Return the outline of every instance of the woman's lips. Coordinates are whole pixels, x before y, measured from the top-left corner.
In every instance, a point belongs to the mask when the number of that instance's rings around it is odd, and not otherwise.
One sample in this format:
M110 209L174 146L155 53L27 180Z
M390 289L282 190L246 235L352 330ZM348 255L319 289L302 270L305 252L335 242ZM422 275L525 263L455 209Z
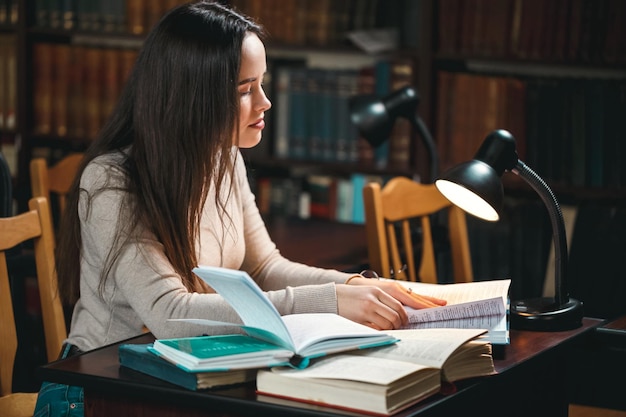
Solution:
M250 125L250 127L259 129L263 129L265 126L265 124L264 119L260 119L254 123Z

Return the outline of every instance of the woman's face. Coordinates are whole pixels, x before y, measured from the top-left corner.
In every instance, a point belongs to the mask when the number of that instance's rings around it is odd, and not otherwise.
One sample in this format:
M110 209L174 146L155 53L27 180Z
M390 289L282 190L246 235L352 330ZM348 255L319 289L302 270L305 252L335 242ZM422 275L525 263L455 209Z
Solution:
M242 46L242 54L238 88L240 100L239 138L233 138L233 144L243 148L250 148L256 146L260 141L265 124L264 119L264 112L271 108L271 103L265 94L263 88L263 78L266 71L266 57L264 45L256 34L248 34L244 39Z

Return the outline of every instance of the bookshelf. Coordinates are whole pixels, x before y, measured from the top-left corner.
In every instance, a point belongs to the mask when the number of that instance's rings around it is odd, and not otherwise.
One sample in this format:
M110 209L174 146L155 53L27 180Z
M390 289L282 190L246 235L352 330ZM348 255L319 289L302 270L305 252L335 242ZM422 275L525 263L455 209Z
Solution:
M520 156L551 184L561 202L575 204L581 201L620 202L626 198L625 170L619 160L624 151L619 129L604 124L602 147L592 146L588 138L600 131L590 127L600 119L614 123L620 108L607 102L609 96L623 106L625 72L624 7L620 0L599 0L597 9L587 0L545 2L534 0L306 0L229 0L235 6L255 17L267 27L270 36L267 40L269 74L266 86L273 104L262 144L243 153L249 164L252 183L268 216L276 206L280 215L299 215L306 200L291 201L287 195L309 189L309 175L332 177L331 187L347 190L346 179L352 182L351 204L359 203L358 183L399 175L428 177L427 153L419 140L410 141L406 133L389 141L389 148L375 151L362 144L345 119L345 97L355 91L384 91L402 85L379 82L396 68L408 67L410 72L403 82L413 82L421 97L418 113L432 131L442 159L442 168L470 157L487 132L499 126L513 131L519 142ZM126 0L86 2L97 7L83 10L81 1L68 11L49 7L66 3L13 0L1 3L0 19L0 52L11 42L15 47L15 128L0 125L1 148L14 159L16 197L23 205L29 196L28 160L42 153L52 161L68 152L85 149L101 124L124 80L127 68L148 30L158 17L181 0ZM397 30L399 44L389 52L365 53L343 35L349 32L384 28ZM286 103L297 89L280 85L298 76L306 78L305 88L317 91L310 111L292 112L303 119L292 120ZM337 127L336 131L314 130L303 142L320 146L304 150L304 155L293 154L293 127ZM84 83L40 82L41 73L65 77L97 76ZM508 189L521 198L534 198L525 185L505 176ZM325 146L328 135L351 137L331 153ZM61 63L62 58L96 65L91 69ZM554 122L557 114L572 123L546 126L545 115ZM585 130L574 124L588 117L577 117L575 111L589 113ZM395 156L394 163L375 163L386 152ZM86 104L72 111L77 94ZM285 187L271 192L272 181ZM7 88L0 90L4 110ZM578 107L598 99L599 106ZM82 92L74 89L76 83L85 86ZM3 75L7 59L1 59ZM347 201L345 196L328 201ZM60 89L68 93L64 101ZM332 107L334 112L318 111ZM538 105L525 104L534 99Z
M244 153L253 175L261 180L294 177L306 187L308 175L327 175L345 180L355 174L379 178L392 175L414 175L418 168L419 149L410 149L407 138L400 139L399 162L387 163L387 150L377 151L378 164L373 163L374 151L361 143L357 149L357 134L348 119L347 98L353 94L362 74L372 69L379 93L392 88L392 71L401 65L409 68L405 81L429 89L428 62L416 53L420 43L428 44L430 30L416 32L416 20L430 21L424 13L430 2L364 0L324 1L224 0L259 20L268 30L267 46L269 71L266 88L273 102L262 144ZM17 87L15 128L8 129L1 125L3 151L13 155L16 200L23 208L29 196L28 163L34 156L43 156L53 163L69 152L84 150L94 138L109 113L148 30L164 12L183 0L128 0L76 2L22 0L3 2L14 9L14 21L0 24L0 34L11 39L16 51L11 55L16 61L14 75ZM303 78L301 123L294 122L275 87L278 83L278 74ZM345 37L348 32L359 33L381 29L393 35L396 42L392 48L375 53L366 53ZM296 127L307 127L300 141L301 151L284 137L278 138L278 124L283 126L289 136ZM430 112L429 106L424 106L423 114ZM5 43L0 36L0 52Z
M434 81L437 86L435 135L441 151L444 168L471 157L489 131L501 126L510 129L517 139L519 155L567 200L576 201L583 198L623 199L626 195L626 172L620 165L617 156L623 154L623 138L619 131L620 119L626 108L626 52L624 48L626 8L622 2L615 0L588 1L584 0L561 1L509 0L442 0L436 3L437 34L433 64Z
M434 3L435 28L432 62L434 122L432 126L444 169L472 157L488 133L495 128L507 128L516 137L519 156L550 185L562 205L574 213L570 249L570 294L586 301L586 315L609 318L620 312L607 307L613 289L622 288L615 278L621 274L614 252L622 247L619 236L624 232L623 208L626 201L626 173L620 161L624 154L624 136L621 132L621 120L626 112L626 29L626 4L618 0L571 0L565 1L517 0L439 0ZM512 297L539 296L542 291L551 240L545 209L525 184L513 176L504 175L506 203L504 217L499 223L487 224L468 217L468 225L476 275L488 278L506 275L512 278ZM602 282L591 280L589 268L582 268L584 264L602 265Z

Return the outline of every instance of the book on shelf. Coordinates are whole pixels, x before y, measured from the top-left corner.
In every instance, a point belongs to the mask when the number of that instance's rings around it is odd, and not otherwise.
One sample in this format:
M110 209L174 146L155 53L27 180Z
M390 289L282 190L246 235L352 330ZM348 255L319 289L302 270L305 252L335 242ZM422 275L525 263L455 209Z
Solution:
M358 71L357 82L357 94L365 96L376 97L376 74L374 66L367 66L362 68ZM357 159L358 164L362 166L373 166L375 161L374 148L369 143L364 136L357 132L358 136L356 141Z
M53 44L47 43L35 43L33 47L33 98L34 124L33 129L35 134L50 134L52 130L52 126L53 74L52 70L53 66Z
M409 169L411 165L411 155L413 128L411 122L406 118L396 118L388 140L389 144L388 167L396 169ZM409 59L396 59L391 64L391 81L390 91L393 92L397 91L404 87L413 85L413 62Z
M3 93L0 97L1 108L0 113L0 128L10 131L16 130L17 124L17 40L15 34L4 34L0 36L0 81Z
M516 138L522 158L526 153L526 109L524 105L527 92L525 82L507 77L446 72L440 71L437 78L438 88L437 141L440 151L442 170L446 169L473 158L487 134L500 126L506 126Z
M475 328L488 330L485 336L492 344L505 345L510 343L508 319L510 278L500 280L476 281L467 283L445 284L433 284L417 282L402 282L402 284L417 294L426 295L446 300L447 304L443 306L417 310L409 307L405 307L409 316L409 324L404 327L410 329L433 328Z
M89 47L84 46L74 45L71 49L71 61L68 70L69 87L67 91L68 111L68 137L81 138L85 136L85 120L86 109L84 96L85 82L85 71L83 66L85 54L85 50Z
M352 216L354 201L354 190L352 182L349 178L338 178L336 182L337 198L337 204L335 218L338 222L345 223L351 223L353 220Z
M334 99L336 103L337 113L334 129L336 161L354 163L358 161L358 156L357 141L359 134L357 128L351 121L349 101L351 97L358 93L358 70L338 70L337 79L337 91Z
M109 48L103 49L102 70L102 81L103 85L100 110L101 114L101 125L106 120L113 111L116 104L122 88L122 81L120 77L121 73L121 54L119 49Z
M309 133L307 123L307 114L309 101L307 99L307 79L308 73L306 68L293 68L289 76L288 99L289 109L288 107L288 131L289 143L287 147L289 151L289 157L295 159L305 159L308 157L307 146L307 140ZM287 111L286 109L279 109L282 111Z
M306 79L304 95L306 112L305 119L307 135L305 137L305 153L308 159L318 161L324 160L323 151L323 131L326 124L330 123L327 104L324 98L325 94L323 91L323 78L326 71L321 69L313 68L306 68Z
M128 33L136 35L140 35L146 32L147 26L144 1L140 0L127 0L126 5L126 19L127 25L126 29Z
M336 178L329 175L309 175L307 178L308 189L311 197L310 204L310 213L311 217L335 220L336 216L337 204L337 187Z
M460 379L496 374L491 353L491 344L480 337L484 330L470 329L420 329L416 330L397 330L388 332L398 337L400 341L393 345L364 351L345 353L317 359L306 369L274 368L270 370L259 370L257 376L257 394L272 396L375 415L387 416L398 412L441 391L442 387Z
M85 111L85 133L88 139L94 139L97 135L102 125L102 112L103 102L102 100L104 88L103 86L104 82L103 66L104 60L104 50L100 48L94 48L90 47L85 49L84 58L85 60L83 69L85 77L83 79L83 88Z
M182 321L205 325L232 326L237 334L243 331L246 335L238 335L242 341L251 344L256 339L257 347L250 346L250 351L256 350L256 354L246 362L246 366L250 368L290 364L304 368L312 358L345 351L369 348L398 342L396 337L352 321L336 314L326 313L294 314L281 316L269 299L245 271L209 266L200 266L192 270L227 301L239 315L243 323L225 323L202 319L170 319L174 321ZM180 359L168 349L161 349L165 341L157 340L154 344L154 350L175 363L180 363ZM197 336L205 338L197 343L209 346L225 336ZM219 360L213 360L211 366L199 364L196 369L224 369ZM186 363L185 367L193 370L195 368ZM187 353L193 354L192 350L188 349ZM186 343L192 339L184 338Z
M70 76L72 51L70 46L66 44L53 44L53 64L52 87L52 105L51 109L52 115L52 133L60 137L65 137L68 133L69 108L68 95L70 84Z
M122 344L118 349L119 361L122 366L151 376L191 390L197 390L221 387L253 381L256 375L256 369L243 369L223 371L207 372L191 372L183 369L171 362L156 355L150 351L152 344Z
M9 22L9 15L8 11L9 5L7 2L0 2L0 24L8 24Z

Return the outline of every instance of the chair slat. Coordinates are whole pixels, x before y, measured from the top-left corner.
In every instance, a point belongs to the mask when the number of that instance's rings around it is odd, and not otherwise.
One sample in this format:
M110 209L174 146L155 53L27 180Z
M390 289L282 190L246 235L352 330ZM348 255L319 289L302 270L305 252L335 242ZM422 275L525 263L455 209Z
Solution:
M465 213L451 204L437 189L433 184L421 184L404 177L394 177L383 187L375 182L367 184L363 190L370 267L384 276L392 276L397 279L407 279L433 283L438 282L431 222L432 216L443 210L448 211L448 226L454 277L455 282L468 282L473 280L472 264L465 218ZM422 240L418 246L413 240L411 228L413 219L420 221ZM415 271L417 264L414 251L415 247L421 248L421 253L419 271ZM396 237L397 227L400 227L401 238ZM403 270L406 263L407 271Z

